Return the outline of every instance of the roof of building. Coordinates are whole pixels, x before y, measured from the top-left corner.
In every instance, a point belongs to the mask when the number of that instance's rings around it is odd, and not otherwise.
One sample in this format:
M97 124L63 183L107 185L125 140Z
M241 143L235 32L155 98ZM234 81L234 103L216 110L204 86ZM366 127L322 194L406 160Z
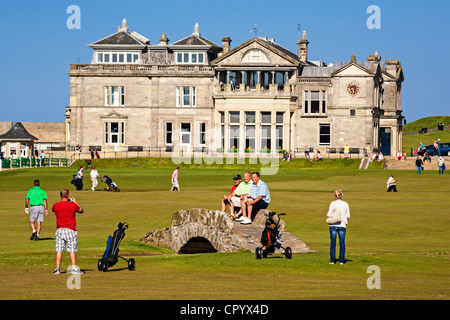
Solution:
M254 42L256 42L262 46L274 52L296 65L301 64L296 54L281 46L275 43L272 39L253 37L244 43L226 53L213 61L212 64L216 64L228 57L248 46Z
M221 48L220 46L209 40L201 36L198 23L194 26L194 31L195 32L190 35L171 44L171 45L182 46L207 46Z
M148 40L144 42L144 39L138 36L138 34L134 32L130 33L125 31L121 31L93 43L95 45L139 45L148 44L149 42Z
M127 26L127 22L125 19L122 21L122 25L119 29L118 32L97 41L88 46L105 45L128 45L126 46L133 45L143 45L150 44L150 40L136 32L129 32L129 27Z
M21 122L18 122L5 133L1 135L0 136L0 140L24 141L37 140L38 140L38 138L30 134L25 128L22 124Z

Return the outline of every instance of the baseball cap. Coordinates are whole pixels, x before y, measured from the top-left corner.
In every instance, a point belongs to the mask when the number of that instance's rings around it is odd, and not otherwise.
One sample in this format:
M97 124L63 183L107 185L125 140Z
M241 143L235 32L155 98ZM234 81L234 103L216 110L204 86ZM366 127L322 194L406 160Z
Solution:
M241 176L238 174L236 174L233 179L233 180L237 180L241 179Z

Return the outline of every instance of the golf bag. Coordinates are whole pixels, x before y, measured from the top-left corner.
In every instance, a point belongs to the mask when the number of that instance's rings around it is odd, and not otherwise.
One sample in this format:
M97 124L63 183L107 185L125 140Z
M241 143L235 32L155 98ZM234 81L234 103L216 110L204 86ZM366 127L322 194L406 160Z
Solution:
M267 217L265 224L265 227L261 235L261 239L260 240L262 247L256 248L255 254L257 259L261 259L261 257L266 258L268 254L272 254L275 253L275 249L283 249L285 257L289 259L292 257L292 250L290 247L282 248L281 233L279 230L280 218L281 215L284 215L284 213L276 215L276 212L270 212L265 214ZM278 217L277 221L273 218L276 216Z
M106 272L109 268L113 266L117 263L119 258L120 258L128 262L128 268L130 271L135 269L135 261L132 257L128 260L120 256L119 255L119 247L121 242L125 235L125 230L129 228L128 223L124 222L120 222L118 225L118 229L114 231L113 236L109 236L107 241L106 248L102 258L98 260L98 270Z

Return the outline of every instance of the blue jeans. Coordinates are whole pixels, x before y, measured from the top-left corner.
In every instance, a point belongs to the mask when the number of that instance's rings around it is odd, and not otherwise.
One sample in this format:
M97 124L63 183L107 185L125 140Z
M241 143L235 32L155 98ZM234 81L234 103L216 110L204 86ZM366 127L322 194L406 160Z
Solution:
M417 174L421 174L421 171L422 167L421 166L417 166Z
M342 227L337 227L331 226L329 227L330 233L330 237L331 241L330 248L330 262L336 262L336 240L338 234L339 236L339 262L341 263L345 263L345 242L346 228Z
M439 166L439 174L444 174L444 171L443 166Z

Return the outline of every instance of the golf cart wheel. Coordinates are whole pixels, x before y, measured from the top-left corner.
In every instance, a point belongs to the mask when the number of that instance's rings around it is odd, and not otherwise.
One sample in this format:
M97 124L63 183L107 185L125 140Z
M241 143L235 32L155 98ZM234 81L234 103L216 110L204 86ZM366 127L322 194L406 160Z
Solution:
M106 188L104 188L103 191L108 191L108 189Z
M120 192L120 189L119 188L115 188L114 191L116 192Z
M99 259L98 262L98 271L102 271L103 269L103 259Z
M291 247L286 247L285 254L285 256L287 259L291 259L292 257L292 251Z
M131 257L128 261L128 269L131 271L135 270L135 260L132 258Z
M256 248L255 253L256 259L261 259L262 257L262 253L263 253L261 248L257 247L259 248Z
M101 268L103 272L106 272L108 269L108 265L106 261L102 259L102 263Z

